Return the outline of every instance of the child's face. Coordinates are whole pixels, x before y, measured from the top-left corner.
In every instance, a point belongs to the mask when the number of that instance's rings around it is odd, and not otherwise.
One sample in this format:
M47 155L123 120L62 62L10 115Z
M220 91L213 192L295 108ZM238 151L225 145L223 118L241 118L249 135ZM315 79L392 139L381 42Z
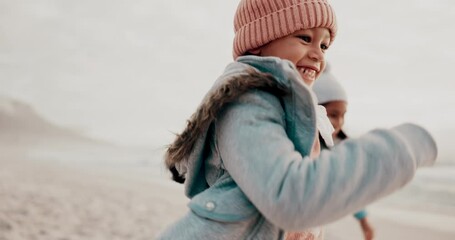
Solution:
M335 130L332 135L335 139L336 136L341 130L344 124L344 117L347 110L347 103L344 101L333 101L325 104L323 104L326 109L328 118L329 118Z
M325 68L325 60L324 58L325 52L328 48L330 43L330 33L328 29L324 28L314 28L297 31L285 37L273 41L253 51L254 54L262 56L273 56L288 60L294 63L298 70L303 80L308 86L312 86L314 82L319 76Z

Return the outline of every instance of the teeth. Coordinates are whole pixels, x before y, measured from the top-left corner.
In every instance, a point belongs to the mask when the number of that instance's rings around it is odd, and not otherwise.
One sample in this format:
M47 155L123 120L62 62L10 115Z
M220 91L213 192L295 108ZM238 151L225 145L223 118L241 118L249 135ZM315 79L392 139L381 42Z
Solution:
M316 74L316 71L312 69L302 68L300 68L300 72L304 75L307 75L309 77L314 78Z

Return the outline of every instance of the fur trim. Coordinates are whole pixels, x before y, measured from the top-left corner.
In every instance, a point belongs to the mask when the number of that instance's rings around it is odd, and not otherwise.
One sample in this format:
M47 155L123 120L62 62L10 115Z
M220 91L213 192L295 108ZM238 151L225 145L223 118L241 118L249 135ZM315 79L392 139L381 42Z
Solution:
M181 183L185 181L184 173L179 173L175 165L183 161L187 161L191 153L198 138L208 129L210 125L215 119L218 113L223 107L237 99L239 96L251 90L256 89L266 91L278 96L284 95L289 91L286 87L279 84L271 74L262 73L251 69L244 74L237 75L229 79L222 85L206 97L195 113L190 118L184 131L180 134L176 134L176 138L173 143L169 146L165 155L165 163L167 167L171 172L174 181Z

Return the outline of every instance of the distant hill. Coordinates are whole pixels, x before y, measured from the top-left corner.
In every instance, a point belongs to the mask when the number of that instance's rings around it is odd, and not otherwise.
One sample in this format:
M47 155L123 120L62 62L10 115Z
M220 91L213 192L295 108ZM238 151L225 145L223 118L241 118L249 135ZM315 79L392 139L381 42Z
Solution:
M85 166L91 168L95 166L119 168L123 169L129 167L153 167L154 173L159 169L158 164L160 162L161 153L154 149L139 147L134 147L118 145L105 141L88 137L83 134L56 124L46 119L33 109L31 105L20 101L0 96L0 154L0 163L11 158L19 158L38 160L53 161L57 161L61 164L66 164L77 165L78 167Z
M16 100L5 97L0 97L0 140L5 141L18 142L16 141L45 140L51 140L56 141L63 140L68 141L68 140L81 142L99 142L73 130L56 125L38 114L29 104Z

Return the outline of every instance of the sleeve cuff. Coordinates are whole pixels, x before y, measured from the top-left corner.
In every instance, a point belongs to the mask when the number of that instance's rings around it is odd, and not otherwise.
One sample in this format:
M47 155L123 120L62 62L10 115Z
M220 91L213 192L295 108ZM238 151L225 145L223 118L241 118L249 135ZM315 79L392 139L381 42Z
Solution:
M413 155L416 159L417 167L428 166L433 165L436 159L437 155L437 147L436 143L434 139L428 131L421 127L417 125L409 123L405 123L392 128L392 132L393 131L400 135L409 147L409 149Z
M367 215L367 214L366 210L362 210L360 211L355 213L354 216L357 220L360 220L366 217Z

